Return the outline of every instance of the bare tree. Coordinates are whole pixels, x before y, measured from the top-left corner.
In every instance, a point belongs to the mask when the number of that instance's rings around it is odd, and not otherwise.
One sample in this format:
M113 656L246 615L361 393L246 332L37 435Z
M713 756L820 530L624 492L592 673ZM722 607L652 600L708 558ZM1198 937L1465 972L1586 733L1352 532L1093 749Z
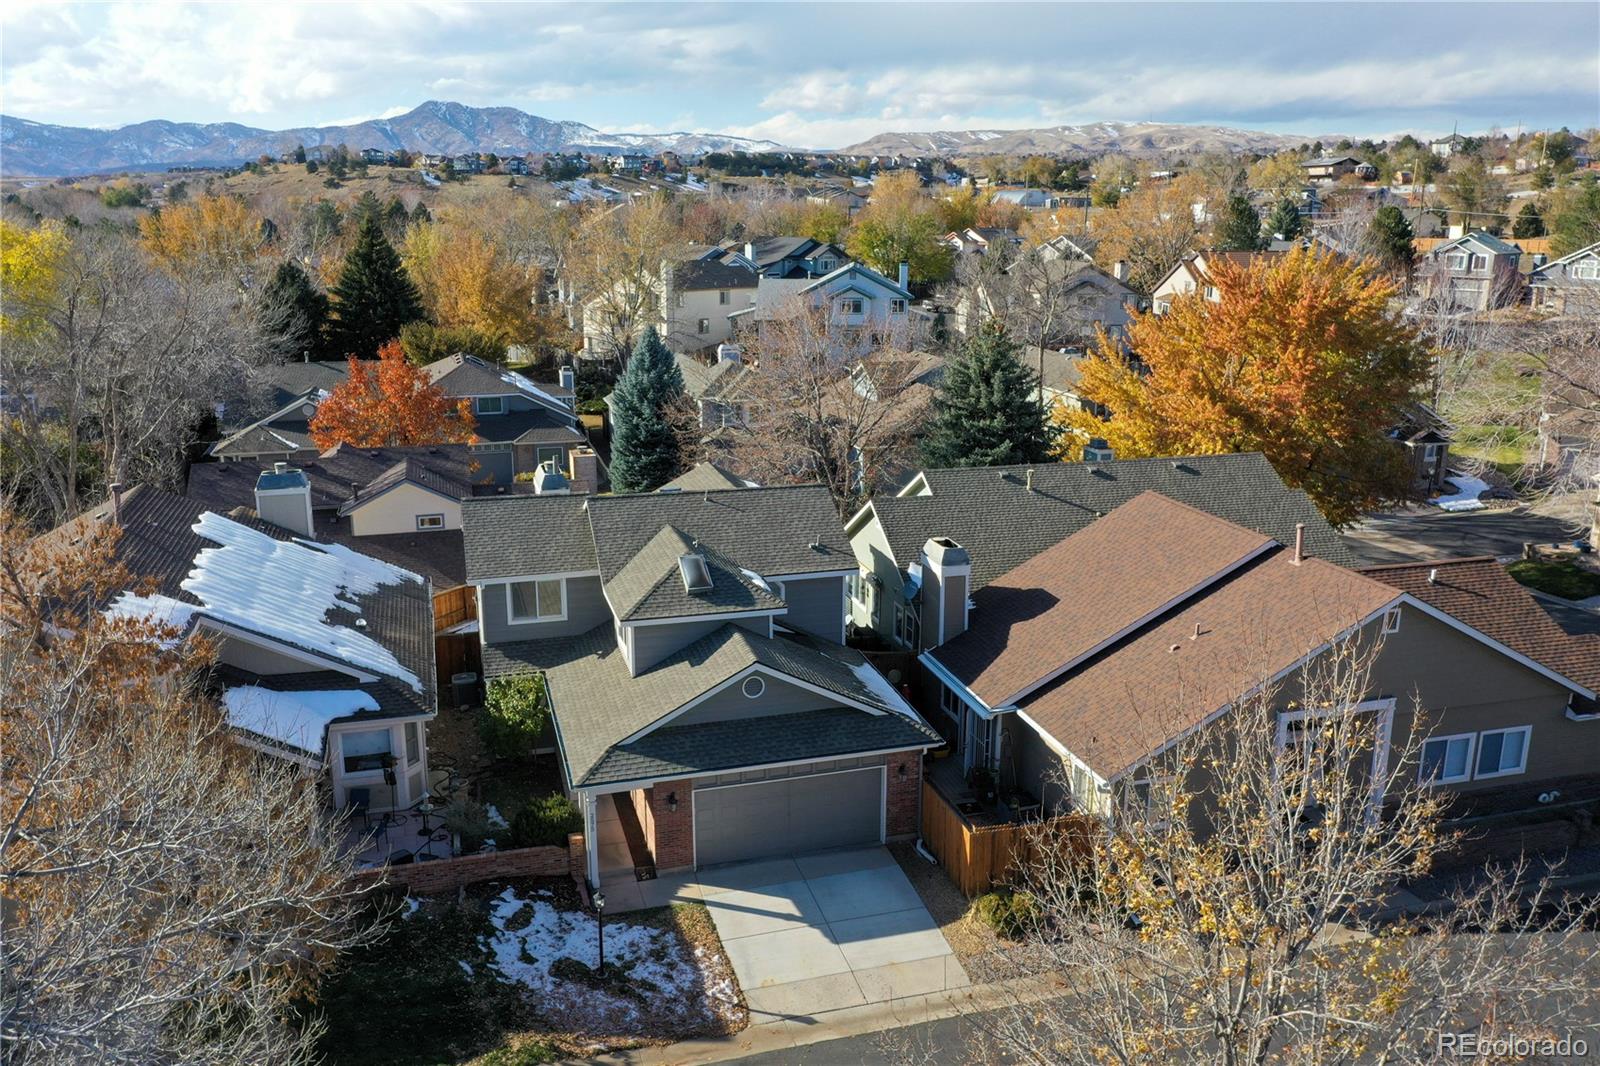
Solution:
M989 1044L1014 1061L1049 1063L1163 1062L1314 1063L1429 1061L1441 1052L1440 1034L1468 1032L1538 1038L1589 1024L1574 1012L1600 994L1600 968L1592 949L1597 904L1558 900L1518 868L1463 882L1446 913L1422 920L1381 920L1396 888L1435 867L1454 842L1441 828L1442 793L1415 784L1424 728L1396 728L1383 707L1368 703L1373 648L1345 642L1278 684L1263 684L1214 723L1180 738L1111 794L1112 829L1095 836L1086 856L1041 831L1023 881L1035 907L1011 959L1050 976L1062 997L1055 1004L1024 1003L979 1020Z
M612 359L620 367L626 363L639 330L659 317L660 264L678 258L682 246L670 206L663 195L655 195L612 208L592 211L581 221L575 240L576 252L570 258L567 273L573 298L583 310L583 330L592 355Z
M182 449L194 439L197 422L248 368L265 360L269 347L236 284L207 277L175 277L154 267L126 236L101 230L77 233L56 280L26 307L10 306L13 294L6 293L7 313L42 323L40 328L9 336L0 354L0 375L14 394L26 396L7 425L8 445L22 456L5 490L34 500L57 523L79 512L84 487L97 496L98 482L171 479L181 469Z
M98 608L116 590L139 586L113 559L115 527L27 543L9 516L0 516L0 656L7 680L7 709L0 726L7 768L0 792L0 900L5 912L4 986L0 996L0 1056L13 1063L244 1063L309 1061L319 1028L298 1021L296 1001L341 951L365 941L356 915L364 900L351 884L353 858L341 851L339 826L320 802L315 779L240 746L217 705L196 686L209 658L202 642L175 643L176 631L149 622L106 619Z
M932 388L919 379L937 363L937 358L909 350L906 336L874 336L841 326L830 318L828 309L809 307L797 301L762 326L759 336L745 347L755 365L741 388L742 417L731 421L719 436L719 443L730 451L743 471L760 483L820 482L826 484L842 513L912 461L912 452L922 415L931 403Z

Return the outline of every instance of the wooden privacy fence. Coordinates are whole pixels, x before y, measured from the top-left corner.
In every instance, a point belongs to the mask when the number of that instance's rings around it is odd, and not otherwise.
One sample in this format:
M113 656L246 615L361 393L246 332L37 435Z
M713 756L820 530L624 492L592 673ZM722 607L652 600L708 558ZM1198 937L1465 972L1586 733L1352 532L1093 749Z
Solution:
M433 599L435 633L441 632L461 623L476 618L476 608L475 591L473 587L465 585L435 593Z
M923 782L922 840L965 896L972 897L989 891L997 885L1017 883L1026 869L1037 857L1038 847L1068 848L1078 856L1087 856L1097 825L1094 819L1079 815L1066 815L1027 825L1010 824L986 827L971 827L931 784Z

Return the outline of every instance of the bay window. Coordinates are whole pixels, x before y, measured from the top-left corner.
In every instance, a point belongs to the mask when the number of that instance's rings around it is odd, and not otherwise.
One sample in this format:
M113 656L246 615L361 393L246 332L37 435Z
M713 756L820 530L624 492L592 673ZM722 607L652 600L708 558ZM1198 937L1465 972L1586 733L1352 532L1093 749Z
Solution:
M346 774L383 769L392 757L390 729L385 728L344 732L339 734L343 769Z

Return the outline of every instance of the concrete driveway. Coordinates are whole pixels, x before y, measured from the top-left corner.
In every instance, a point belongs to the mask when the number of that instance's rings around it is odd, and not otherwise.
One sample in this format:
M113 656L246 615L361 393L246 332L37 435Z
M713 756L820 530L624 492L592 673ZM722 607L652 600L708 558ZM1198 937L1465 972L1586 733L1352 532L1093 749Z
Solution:
M746 863L698 872L699 895L710 912L746 998L753 1025L785 1020L804 1020L823 1013L967 986L968 978L909 881L886 849L873 847Z

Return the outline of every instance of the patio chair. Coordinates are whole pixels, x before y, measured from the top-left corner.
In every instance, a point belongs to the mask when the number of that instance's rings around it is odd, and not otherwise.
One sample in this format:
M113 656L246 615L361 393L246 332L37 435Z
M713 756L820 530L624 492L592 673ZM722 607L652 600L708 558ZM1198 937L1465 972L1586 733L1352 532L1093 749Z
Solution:
M408 850L402 849L390 854L388 859L389 865L406 865L413 864L416 860L412 852Z
M347 788L346 815L352 818L359 816L364 830L371 828L370 810L371 800L371 788L359 787Z

